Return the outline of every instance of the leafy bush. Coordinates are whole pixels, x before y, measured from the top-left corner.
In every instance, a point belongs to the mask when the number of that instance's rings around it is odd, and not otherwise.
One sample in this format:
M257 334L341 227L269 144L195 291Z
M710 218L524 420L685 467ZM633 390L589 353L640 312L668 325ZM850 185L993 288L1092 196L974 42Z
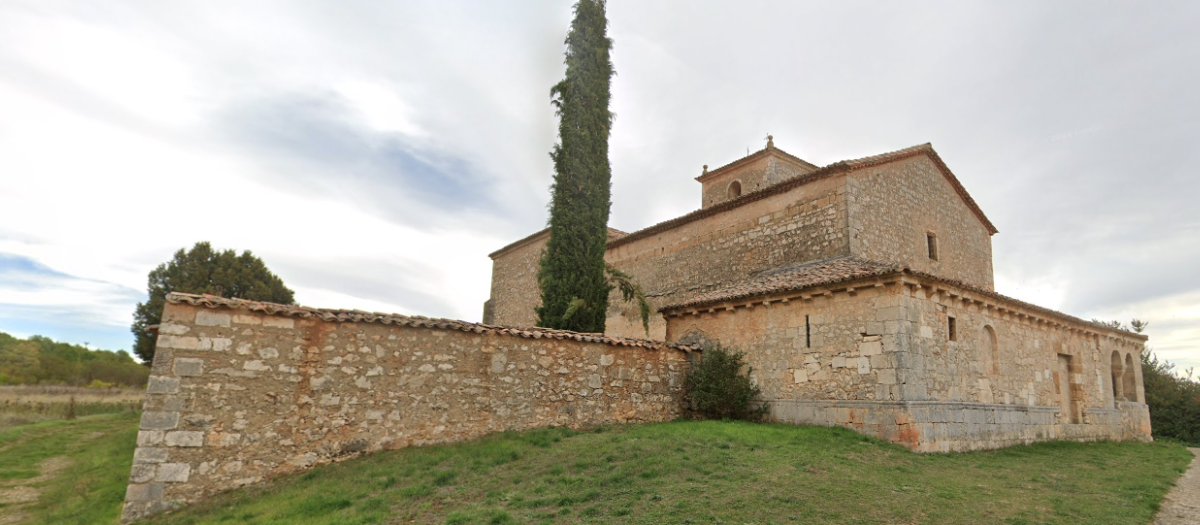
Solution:
M1168 438L1194 445L1200 445L1200 383L1192 379L1189 372L1186 377L1181 377L1174 372L1175 365L1167 361L1160 361L1147 347L1141 354L1143 378L1146 400L1150 413L1152 431L1155 438Z
M1145 401L1149 409L1153 438L1179 441L1193 445L1200 445L1200 383L1193 378L1193 370L1189 369L1180 374L1175 371L1175 364L1168 361L1160 361L1149 346L1143 346L1140 353ZM1142 334L1150 324L1135 318L1127 325L1117 321L1100 321L1094 318L1093 321L1110 327Z
M694 362L684 384L687 398L696 413L706 418L717 419L762 420L767 412L767 405L761 398L761 389L750 380L751 368L744 361L745 353L724 348L718 343L703 344L701 357Z

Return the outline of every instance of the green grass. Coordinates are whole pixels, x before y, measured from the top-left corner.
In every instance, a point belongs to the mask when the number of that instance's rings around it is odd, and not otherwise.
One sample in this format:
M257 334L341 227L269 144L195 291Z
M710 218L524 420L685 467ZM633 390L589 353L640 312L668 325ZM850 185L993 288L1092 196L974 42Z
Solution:
M339 525L389 523L488 524L544 523L988 523L1004 524L1083 523L1144 524L1150 521L1166 491L1186 467L1192 455L1177 444L1053 442L986 452L921 455L841 429L718 422L678 422L605 428L589 432L552 429L494 435L471 443L394 451L338 463L222 495L150 522L166 524L288 524Z
M66 465L49 479L32 484L40 493L38 501L28 506L0 505L0 515L7 512L25 514L28 518L20 523L38 524L51 523L64 525L83 524L113 524L118 521L129 473L132 454L135 447L139 413L123 413L83 417L70 421L48 421L0 429L0 490L18 483L26 483L40 475L38 463L51 458L65 458Z
M718 422L676 422L663 424L618 426L584 432L556 429L500 434L469 443L393 451L317 468L246 489L224 493L189 508L150 521L163 524L321 524L430 523L443 524L596 523L954 523L1038 524L1049 523L1148 523L1172 482L1183 472L1191 456L1181 445L1164 443L1047 443L987 452L921 455L840 429ZM0 430L0 489L37 477L39 461L64 456L70 463L53 478L34 484L42 492L38 502L23 508L0 504L0 516L20 511L28 524L117 524L136 436L137 416L130 413L31 424Z

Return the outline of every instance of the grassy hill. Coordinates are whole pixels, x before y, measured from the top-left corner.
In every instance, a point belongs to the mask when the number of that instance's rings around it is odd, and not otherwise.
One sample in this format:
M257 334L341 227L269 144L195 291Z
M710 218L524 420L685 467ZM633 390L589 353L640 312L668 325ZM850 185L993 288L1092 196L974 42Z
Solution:
M1170 486L1192 457L1182 446L1158 443L1046 443L997 451L924 456L841 429L719 422L677 422L602 428L587 432L553 429L495 435L474 442L445 446L405 449L350 460L215 497L203 503L150 521L157 524L318 524L433 523L440 524L577 523L994 523L1001 524L1082 523L1147 524ZM18 439L0 431L0 465L19 465L14 469L0 469L0 480L36 473L32 468L50 454L65 454L75 466L62 470L63 476L45 483L45 496L62 499L28 509L27 523L114 523L133 445L135 420L125 416L98 416L70 422L32 425ZM56 444L29 438L61 433ZM87 436L92 440L75 446L70 440Z
M203 504L154 522L167 524L254 523L268 524L466 523L1007 523L1148 523L1166 491L1185 468L1192 455L1177 445L1125 443L1047 443L998 451L947 455L921 455L841 429L718 422L676 422L606 428L584 433L555 429L497 435L475 442L448 446L401 450L340 463L244 491L225 494Z

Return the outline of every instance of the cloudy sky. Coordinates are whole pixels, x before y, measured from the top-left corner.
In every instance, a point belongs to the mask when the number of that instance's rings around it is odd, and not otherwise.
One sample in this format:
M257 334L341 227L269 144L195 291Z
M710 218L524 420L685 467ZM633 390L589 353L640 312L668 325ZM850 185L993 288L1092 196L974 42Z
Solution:
M301 304L478 320L489 292L490 252L544 226L556 125L548 90L562 75L562 44L571 16L570 2L213 2L0 0L0 332L43 335L109 349L130 349L129 322L152 268L197 241L256 253L294 289ZM1200 365L1200 112L1200 3L1060 2L642 2L612 0L608 11L614 47L613 227L630 232L698 208L701 165L721 165L762 147L769 132L779 147L819 165L931 142L1001 231L993 238L997 291L1086 318L1146 319L1158 354L1186 366Z

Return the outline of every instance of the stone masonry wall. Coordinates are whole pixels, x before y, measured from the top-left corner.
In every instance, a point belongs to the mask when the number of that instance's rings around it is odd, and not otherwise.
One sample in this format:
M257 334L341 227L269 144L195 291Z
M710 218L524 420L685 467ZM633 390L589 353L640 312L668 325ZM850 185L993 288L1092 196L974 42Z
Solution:
M1088 410L1117 408L1111 377L1111 355L1115 351L1138 362L1141 341L1114 335L1100 336L1011 311L1003 311L965 299L952 288L935 288L916 289L904 302L910 319L900 319L902 337L906 338L914 379L925 391L911 391L910 399L1068 408L1058 416L1083 421ZM1136 400L1145 402L1140 367L1136 367ZM950 340L949 318L955 319L955 338Z
M653 309L688 299L697 294L740 281L759 271L848 254L844 197L845 190L844 177L830 177L717 214L701 218L652 236L612 246L605 255L607 261L629 274L644 288ZM536 280L537 258L546 239L540 239L493 257L492 323L509 326L533 326L535 317L533 310L540 302ZM606 333L618 337L663 339L667 326L661 316L653 315L648 336L633 306L622 302L618 292L611 295Z
M727 168L725 173L716 174L702 182L702 207L706 208L730 200L729 185L736 180L741 184L741 194L746 194L810 172L815 169L772 155L769 151L767 156L735 167Z
M667 339L693 343L712 339L746 352L756 380L777 420L799 423L844 426L921 451L946 451L996 448L1047 439L1150 439L1149 419L1141 384L1140 366L1136 368L1135 402L1113 399L1111 353L1135 356L1141 342L1118 332L1099 330L1087 323L1046 319L1008 300L981 301L962 290L947 285L921 286L913 278L895 276L869 282L745 299L711 307L667 312ZM955 317L955 340L950 340L948 317Z
M165 307L122 518L127 521L196 501L215 492L260 481L265 478L372 451L470 439L492 432L558 425L577 427L619 422L671 420L682 414L680 387L687 360L686 351L652 342L616 340L567 332L502 330L460 322L397 317L375 318L370 314L321 311L244 302L206 298L200 307L174 300Z
M928 156L918 155L907 159L857 171L847 177L847 197L849 212L851 253L868 259L893 262L905 262L917 270L970 284L988 290L994 290L991 239L988 230L962 199ZM930 260L927 247L927 232L937 236L938 260Z
M541 304L540 291L537 282L537 275L541 255L548 241L548 231L537 235L523 244L493 255L493 271L492 276L489 315L482 321L487 324L530 327L536 325L537 317L535 310Z
M753 378L767 400L803 399L850 400L862 401L902 399L898 383L898 335L885 330L884 323L877 320L877 313L900 305L899 286L870 288L855 293L818 294L807 300L799 299L772 303L730 304L731 308L719 307L710 312L703 310L696 314L668 318L667 339L692 343L704 340L717 341L747 353L747 362L753 369Z
M630 275L643 286L653 309L690 299L698 294L739 282L765 270L848 254L844 197L844 177L830 177L757 201L693 221L648 237L618 244L607 252L607 260ZM646 337L639 319L628 305L619 303L619 295L613 294L605 333L626 337ZM650 338L662 339L667 331L665 321L658 315L652 318Z

